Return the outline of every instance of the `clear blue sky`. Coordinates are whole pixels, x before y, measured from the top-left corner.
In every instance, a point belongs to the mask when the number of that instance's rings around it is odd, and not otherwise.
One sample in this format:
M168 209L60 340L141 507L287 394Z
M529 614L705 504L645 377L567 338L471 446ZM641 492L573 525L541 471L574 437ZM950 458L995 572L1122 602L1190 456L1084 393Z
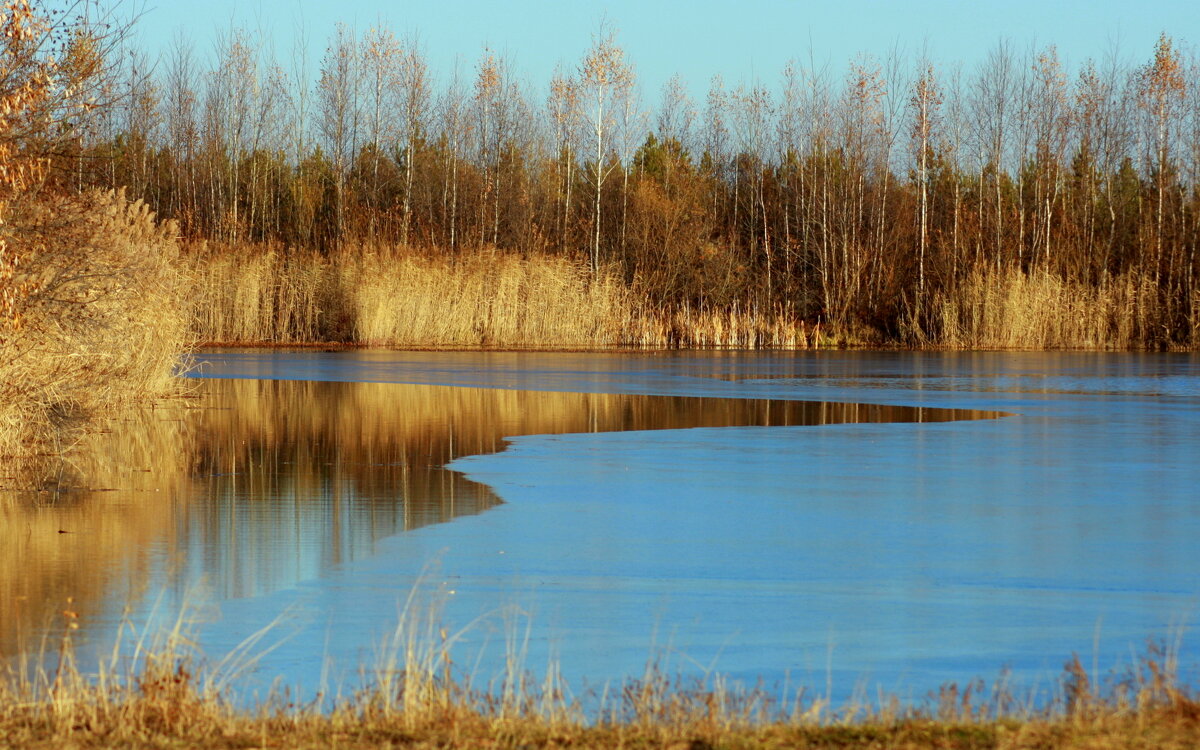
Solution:
M658 90L672 73L681 73L695 92L706 90L709 78L719 72L730 85L755 77L772 85L789 57L808 59L810 47L818 63L826 60L839 70L859 52L882 56L896 44L911 54L925 47L936 62L974 64L1003 37L1019 49L1053 43L1071 67L1088 56L1099 57L1116 41L1127 58L1145 62L1159 33L1165 30L1178 41L1200 46L1200 3L1195 0L1090 1L1014 0L1003 2L864 0L843 3L836 0L700 0L579 2L574 0L263 0L124 0L121 8L143 10L137 32L144 46L153 51L180 29L192 38L198 50L209 50L216 28L233 23L272 37L281 59L287 59L301 23L310 42L310 69L315 70L329 34L338 20L363 30L381 19L397 33L419 32L432 67L445 72L459 56L469 71L484 44L509 55L518 74L542 91L557 61L575 65L603 18L617 28L619 41L635 64L648 102L656 102Z

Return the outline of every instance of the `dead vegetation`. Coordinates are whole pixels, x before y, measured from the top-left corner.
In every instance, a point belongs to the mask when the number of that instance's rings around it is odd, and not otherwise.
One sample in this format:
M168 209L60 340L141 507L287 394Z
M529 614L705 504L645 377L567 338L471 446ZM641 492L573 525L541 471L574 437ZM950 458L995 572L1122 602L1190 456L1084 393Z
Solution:
M939 315L937 336L928 341L934 345L965 349L1069 349L1126 350L1138 348L1142 342L1156 339L1187 340L1189 333L1170 330L1170 316L1160 309L1153 279L1127 273L1093 286L1078 284L1046 271L992 271L971 273L956 292L939 297L935 305ZM1193 320L1191 327L1193 338L1200 329Z
M334 342L393 347L442 348L588 348L697 346L805 348L813 336L796 314L781 307L770 310L737 307L706 309L656 306L626 283L610 268L593 273L586 263L551 254L526 255L492 249L458 256L410 251L393 246L355 246L330 255L288 250L273 245L234 248L204 244L190 249L182 255L187 277L192 280L190 312L192 332L200 341L231 344L293 344Z
M186 325L180 310L181 279L174 264L175 245L171 226L158 226L144 204L127 202L121 193L93 193L73 198L45 198L28 206L8 224L10 242L26 249L20 263L15 263L8 283L17 290L10 313L0 325L0 455L22 457L61 452L72 440L69 428L74 420L166 393L171 387L171 376L185 347Z
M28 0L11 0L0 6L0 193L0 457L23 459L62 451L71 443L70 422L164 391L182 350L187 327L180 311L174 224L157 225L145 204L127 201L123 191L73 191L55 183L50 158L77 124L76 119L104 105L104 60L120 31L65 14L50 12Z
M621 747L706 748L1190 748L1200 741L1200 701L1177 674L1177 653L1153 643L1135 665L1101 680L1072 657L1049 693L1020 695L1003 678L995 684L947 685L918 704L907 705L892 697L835 707L802 691L783 699L760 688L743 688L716 676L691 681L666 675L651 661L644 675L599 694L574 695L551 663L540 676L524 670L517 638L508 639L507 670L487 687L474 685L452 656L462 632L449 632L433 608L415 591L401 611L397 629L379 645L375 663L363 666L360 688L306 698L278 687L267 700L251 704L236 692L269 639L261 631L223 660L206 662L194 647L194 633L183 616L162 634L148 634L126 623L116 645L89 674L79 668L72 641L76 614L68 603L58 650L40 666L21 661L0 680L0 734L6 747L279 747L598 748Z

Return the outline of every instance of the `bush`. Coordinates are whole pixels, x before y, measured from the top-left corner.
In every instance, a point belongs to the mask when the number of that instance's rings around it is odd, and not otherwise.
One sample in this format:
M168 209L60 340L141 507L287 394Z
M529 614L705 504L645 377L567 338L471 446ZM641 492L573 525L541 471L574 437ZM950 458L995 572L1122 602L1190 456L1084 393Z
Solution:
M0 290L4 303L0 317L0 455L25 456L50 451L64 425L126 402L162 394L170 387L172 371L185 344L186 327L180 298L182 289L173 222L159 226L142 202L128 202L122 192L93 192L82 195L42 197L21 207L0 230Z

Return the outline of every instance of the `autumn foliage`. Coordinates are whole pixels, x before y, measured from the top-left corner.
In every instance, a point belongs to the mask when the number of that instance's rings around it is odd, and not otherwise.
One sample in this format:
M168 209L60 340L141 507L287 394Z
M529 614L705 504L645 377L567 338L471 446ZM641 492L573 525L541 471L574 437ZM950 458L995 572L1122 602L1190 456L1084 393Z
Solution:
M499 252L523 259L557 257L582 266L595 278L617 278L658 322L750 309L862 342L985 347L1005 340L1029 347L1162 348L1200 345L1200 147L1200 61L1165 33L1149 51L1112 52L1070 68L1052 45L1020 52L1001 42L973 67L863 54L844 67L793 62L776 79L731 84L716 76L702 99L675 76L651 105L642 98L634 65L612 29L600 29L577 63L559 66L543 93L515 78L511 61L486 49L473 68L431 71L417 37L401 39L380 26L357 33L343 25L332 36L316 70L280 64L250 32L234 29L220 36L210 64L182 38L156 64L135 50L117 73L126 106L112 110L71 146L79 184L127 188L165 216L179 220L183 236L246 252L247 263L264 246L325 255L382 247L446 260L446 267ZM1071 317L1089 299L1112 313L1080 339L1020 321L1029 316ZM981 313L974 301L1007 295L1002 314ZM1016 288L1060 289L1047 312L1048 298L1009 293Z

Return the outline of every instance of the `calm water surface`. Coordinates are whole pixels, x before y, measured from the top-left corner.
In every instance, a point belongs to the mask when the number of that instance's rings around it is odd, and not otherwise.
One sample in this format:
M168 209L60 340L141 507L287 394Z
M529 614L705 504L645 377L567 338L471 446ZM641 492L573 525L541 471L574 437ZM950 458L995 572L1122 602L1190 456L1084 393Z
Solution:
M65 471L39 479L44 492L15 492L19 478L1 480L0 596L11 604L0 622L0 649L10 653L73 598L86 642L103 645L127 604L135 620L177 611L203 581L210 619L200 631L205 653L221 654L284 611L257 674L315 690L323 679L353 684L414 588L441 603L443 621L462 632L455 659L481 684L501 673L506 640L518 633L527 667L538 672L554 657L571 683L595 685L640 675L650 657L689 674L716 670L748 683L801 684L844 698L857 688L917 697L947 681L996 676L1004 666L1029 685L1050 681L1073 652L1103 670L1125 663L1152 637L1169 637L1193 620L1200 599L1200 360L1186 355L816 353L574 354L208 351L188 405L123 425Z

